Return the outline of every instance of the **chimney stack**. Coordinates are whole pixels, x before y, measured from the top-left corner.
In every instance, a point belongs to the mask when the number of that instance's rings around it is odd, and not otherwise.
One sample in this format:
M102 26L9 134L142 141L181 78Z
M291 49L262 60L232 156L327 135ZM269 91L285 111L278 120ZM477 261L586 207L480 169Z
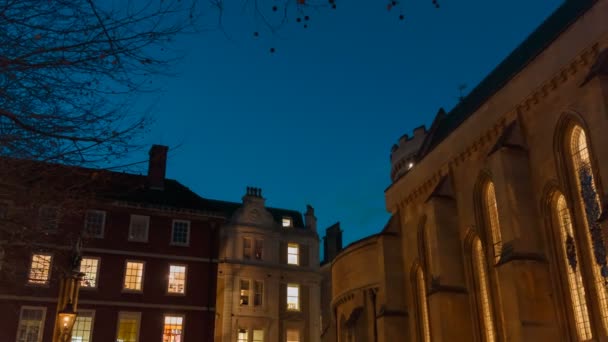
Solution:
M307 210L305 214L305 224L306 228L315 232L317 231L317 219L314 214L314 209L311 205L307 205Z
M340 227L340 222L338 222L326 229L326 234L324 238L324 262L330 262L341 252L343 248L342 243L342 231Z
M149 158L148 179L149 185L151 189L162 190L164 189L164 184L166 172L166 164L168 148L167 146L159 145L153 145L149 152Z

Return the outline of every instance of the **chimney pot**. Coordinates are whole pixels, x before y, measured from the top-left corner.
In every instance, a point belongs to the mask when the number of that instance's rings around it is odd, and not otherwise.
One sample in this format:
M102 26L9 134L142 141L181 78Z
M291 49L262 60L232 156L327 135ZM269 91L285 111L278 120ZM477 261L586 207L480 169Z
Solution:
M163 145L153 145L149 152L149 157L148 180L150 188L160 190L164 189L164 184L166 172L166 166L168 147Z

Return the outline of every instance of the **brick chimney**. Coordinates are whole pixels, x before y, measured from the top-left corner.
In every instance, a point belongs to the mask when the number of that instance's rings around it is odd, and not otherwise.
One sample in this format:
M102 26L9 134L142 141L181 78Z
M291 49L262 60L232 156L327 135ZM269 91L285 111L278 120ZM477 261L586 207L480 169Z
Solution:
M162 190L164 189L164 183L166 171L166 164L168 148L167 146L159 145L153 145L149 152L148 182L151 189Z

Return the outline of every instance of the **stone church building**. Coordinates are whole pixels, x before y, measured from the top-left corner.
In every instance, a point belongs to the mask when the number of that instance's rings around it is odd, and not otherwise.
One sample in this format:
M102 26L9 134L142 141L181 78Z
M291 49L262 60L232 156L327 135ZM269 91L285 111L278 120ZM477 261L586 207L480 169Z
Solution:
M608 240L608 31L608 0L567 0L450 112L440 110L429 128L421 127L414 130L413 136L403 136L391 150L391 184L385 192L386 207L393 217L380 233L351 244L335 256L331 264L330 310L325 310L333 317L323 317L323 341L608 341L608 269L606 255Z

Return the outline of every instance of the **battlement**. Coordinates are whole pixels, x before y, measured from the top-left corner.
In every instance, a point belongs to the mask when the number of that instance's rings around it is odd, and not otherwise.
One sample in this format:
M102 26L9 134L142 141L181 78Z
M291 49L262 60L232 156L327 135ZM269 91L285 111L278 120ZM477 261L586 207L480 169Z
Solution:
M409 171L414 165L416 161L415 160L416 155L421 147L427 135L426 127L424 125L414 129L412 138L405 134L399 139L398 143L392 146L390 158L391 160L391 179L394 181L401 176Z

